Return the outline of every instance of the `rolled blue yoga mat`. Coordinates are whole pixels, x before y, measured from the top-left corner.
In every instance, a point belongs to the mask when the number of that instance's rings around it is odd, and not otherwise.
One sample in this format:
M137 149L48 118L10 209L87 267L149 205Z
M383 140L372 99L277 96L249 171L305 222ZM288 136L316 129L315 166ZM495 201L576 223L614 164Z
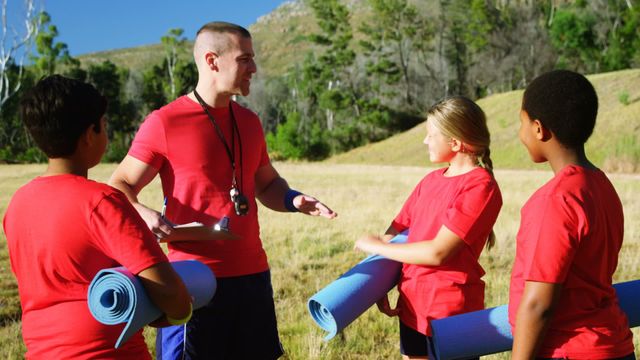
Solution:
M453 316L432 321L431 326L433 334L433 353L429 355L430 359L447 360L454 360L471 358L511 350L513 338L508 318L507 304L497 307ZM640 280L626 282L614 284L621 308L627 315L630 327L640 326L640 305L637 300L640 296Z
M154 305L147 295L143 286L136 276L123 267L100 270L96 275L89 286L88 295L88 302L89 310L96 320L105 325L111 325L127 323L115 345L116 349L140 329L162 316L163 312ZM175 261L170 263L183 281L189 293L193 299L193 309L199 308L207 304L212 298L216 290L216 280L212 271L204 264L196 260Z
M396 285L403 264L377 255L373 255L366 258L336 280L312 296L308 301L308 309L314 321L323 329L328 332L325 340L331 339L385 295ZM407 231L392 238L392 243L402 243L407 241Z

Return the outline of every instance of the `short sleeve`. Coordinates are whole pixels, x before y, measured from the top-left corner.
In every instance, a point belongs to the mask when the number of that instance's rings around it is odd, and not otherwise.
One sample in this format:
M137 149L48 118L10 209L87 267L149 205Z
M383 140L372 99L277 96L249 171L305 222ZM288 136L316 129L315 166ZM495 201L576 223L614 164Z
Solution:
M158 263L168 261L154 236L136 211L123 194L116 191L105 195L94 209L90 219L96 245L108 256L135 274Z
M575 213L567 200L561 196L550 196L543 199L540 205L527 221L528 234L524 241L531 242L528 248L532 250L524 269L524 279L552 283L563 283L566 278L579 244L578 229Z
M467 243L473 239L479 238L476 236L468 236L471 234L476 234L489 233L495 222L502 205L502 201L500 191L496 183L489 179L474 182L464 187L456 197L445 213L443 224Z
M166 145L166 140L163 122L157 111L153 111L144 121L141 125L133 141L128 154L143 162L148 164L159 170L167 156Z
M423 179L414 189L408 198L403 205L400 211L394 219L391 225L396 231L400 232L410 228L411 224L411 215L414 205L418 198L420 194L420 189L422 184L425 180Z

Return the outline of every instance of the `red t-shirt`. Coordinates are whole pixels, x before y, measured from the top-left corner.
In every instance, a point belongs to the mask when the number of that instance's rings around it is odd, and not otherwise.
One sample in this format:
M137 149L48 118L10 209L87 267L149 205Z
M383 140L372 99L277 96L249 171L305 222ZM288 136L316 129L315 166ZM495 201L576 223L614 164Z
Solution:
M612 277L617 267L618 255L623 239L623 210L618 195L604 173L599 170L591 170L576 166L567 166L546 184L535 192L521 210L521 223L517 238L516 258L513 267L510 287L509 320L513 327L526 280L531 281L562 284L562 291L538 355L542 357L561 357L592 359L621 357L633 352L632 334L629 329L627 318L618 305L618 300L612 284Z
M260 240L255 193L255 174L259 168L269 163L262 127L257 115L232 101L233 111L240 134L242 147L242 156L237 138L235 144L236 174L238 183L242 180L242 191L251 204L247 216L236 216L229 194L232 182L232 168L227 152L212 123L199 104L183 95L171 103L150 114L142 124L128 154L159 170L164 194L168 199L166 217L176 224L188 223L196 221L208 225L214 225L222 216L229 216L229 231L241 236L240 240L227 240L200 242L178 242L169 245L169 259L174 260L196 259L209 266L218 277L237 276L261 272L268 269L267 257ZM208 108L224 135L227 142L231 147L232 127L228 108Z
M32 359L93 359L97 358L128 359L150 358L141 330L118 350L113 348L125 325L106 326L100 323L90 315L87 303L87 291L90 283L97 272L105 268L123 266L135 274L167 259L143 221L122 193L106 185L73 174L35 178L15 193L8 207L3 223L7 239L12 269L17 279L22 309L22 334L27 350L26 357Z
M494 178L484 168L477 168L465 174L449 177L443 176L447 168L434 171L427 175L416 187L391 225L398 231L410 228L407 242L432 241L443 225L452 231L464 241L464 246L441 266L432 266L404 264L398 288L400 295L398 303L401 321L406 325L426 335L431 335L429 321L461 313L484 309L484 283L481 279L485 272L478 262L480 254L492 229L502 205L502 200L500 190Z

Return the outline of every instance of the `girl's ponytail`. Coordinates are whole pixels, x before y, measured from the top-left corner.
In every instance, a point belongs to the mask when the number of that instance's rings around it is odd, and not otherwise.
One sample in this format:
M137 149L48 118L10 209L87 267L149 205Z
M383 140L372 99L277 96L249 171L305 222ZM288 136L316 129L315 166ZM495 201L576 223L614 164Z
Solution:
M483 167L493 176L493 165L492 161L490 157L490 150L488 146L484 151L480 159ZM492 228L489 236L487 240L486 247L489 251L495 244L496 240L496 236Z
M488 171L493 175L493 165L492 161L490 157L490 148L486 147L483 152L479 160L484 168Z

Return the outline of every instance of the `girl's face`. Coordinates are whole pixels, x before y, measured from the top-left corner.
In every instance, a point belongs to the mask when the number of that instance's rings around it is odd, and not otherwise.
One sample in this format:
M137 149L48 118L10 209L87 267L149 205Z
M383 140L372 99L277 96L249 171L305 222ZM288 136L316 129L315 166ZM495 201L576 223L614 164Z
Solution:
M451 146L451 138L447 137L440 132L440 130L435 127L432 122L432 121L427 120L427 134L423 142L428 146L429 158L432 163L438 163L449 162L455 155Z

